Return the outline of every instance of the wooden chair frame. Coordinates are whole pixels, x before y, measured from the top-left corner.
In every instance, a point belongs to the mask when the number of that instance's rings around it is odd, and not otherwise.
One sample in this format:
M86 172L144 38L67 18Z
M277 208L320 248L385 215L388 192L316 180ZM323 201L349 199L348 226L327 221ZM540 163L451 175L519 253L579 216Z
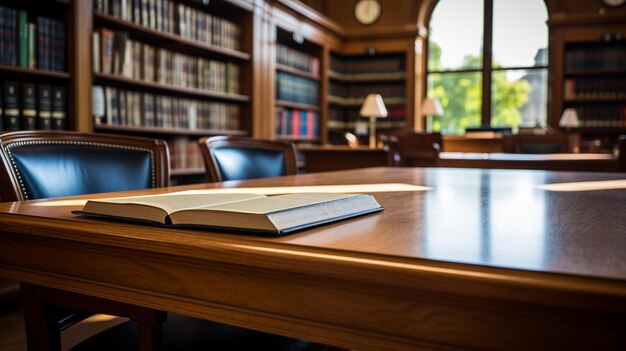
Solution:
M205 165L206 175L209 182L219 182L223 181L222 175L220 174L218 164L211 150L223 147L252 148L283 152L285 156L285 175L295 175L297 172L297 151L293 143L285 141L272 141L241 137L225 136L216 136L212 137L202 137L199 142Z

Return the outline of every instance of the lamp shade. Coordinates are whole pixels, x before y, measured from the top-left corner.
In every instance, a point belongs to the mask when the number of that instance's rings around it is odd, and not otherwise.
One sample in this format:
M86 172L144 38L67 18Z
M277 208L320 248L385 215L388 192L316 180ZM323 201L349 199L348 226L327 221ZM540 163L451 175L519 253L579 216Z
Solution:
M573 128L581 126L579 120L578 115L576 109L570 108L568 108L563 111L563 113L559 122L559 126L567 128Z
M368 94L365 100L360 111L360 115L364 117L387 117L388 114L382 98L380 94Z
M440 116L444 114L444 111L439 99L437 98L427 98L423 100L422 111L422 115L429 116Z

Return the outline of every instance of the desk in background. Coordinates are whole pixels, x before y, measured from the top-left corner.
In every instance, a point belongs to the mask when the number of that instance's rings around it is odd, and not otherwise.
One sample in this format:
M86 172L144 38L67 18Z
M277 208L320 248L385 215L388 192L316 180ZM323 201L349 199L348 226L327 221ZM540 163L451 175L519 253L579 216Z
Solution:
M298 152L304 157L304 168L306 173L340 170L356 169L360 168L386 166L387 164L387 153L382 149L372 149L362 146L356 148L352 148L345 146L323 145L325 146L309 146L299 147Z
M560 170L571 171L617 172L617 158L611 154L525 154L503 153L473 153L451 152L441 152L439 156L438 166L445 167L508 169Z
M440 152L437 166L442 167L476 168L497 169L525 169L548 170L614 172L618 170L617 157L611 154L524 154L502 153L454 152ZM341 146L319 146L317 147L305 147L298 150L304 157L305 164L304 169L308 173L337 170L355 169L359 168L383 166L387 166L387 153L381 149L358 148L354 149ZM418 158L424 155L418 154ZM404 156L410 158L409 154Z
M216 232L163 228L82 218L70 214L86 196L60 200L44 200L0 204L0 275L21 281L84 294L358 350L531 349L535 350L604 349L626 349L626 202L626 174L429 168L375 168L120 193L124 195L153 194L162 191L232 187L291 187L336 184L363 184L386 209L382 212L314 228L280 238L268 238ZM377 192L377 183L404 183L428 187L426 191Z

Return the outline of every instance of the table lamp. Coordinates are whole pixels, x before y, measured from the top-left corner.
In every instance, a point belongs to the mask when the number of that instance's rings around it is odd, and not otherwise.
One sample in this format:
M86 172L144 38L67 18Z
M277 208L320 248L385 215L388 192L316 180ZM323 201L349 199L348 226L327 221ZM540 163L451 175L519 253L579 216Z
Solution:
M569 130L571 128L575 128L580 126L580 123L576 109L572 108L568 108L563 111L563 113L559 122L559 126L560 126Z
M425 98L423 102L422 109L422 115L427 116L427 125L426 129L429 133L433 131L433 116L441 116L445 113L439 99L437 98Z
M387 117L387 111L382 98L380 94L370 94L366 97L359 114L363 117L369 117L369 144L370 148L376 148L376 118Z

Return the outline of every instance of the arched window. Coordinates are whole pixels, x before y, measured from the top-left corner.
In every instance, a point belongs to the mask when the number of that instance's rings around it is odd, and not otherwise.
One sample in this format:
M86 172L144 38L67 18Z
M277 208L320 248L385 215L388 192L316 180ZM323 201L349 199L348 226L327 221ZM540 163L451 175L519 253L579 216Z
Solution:
M498 127L545 126L547 122L547 95L548 13L544 0L439 0L432 13L429 27L427 93L429 97L438 97L446 113L432 122L433 130L448 134L463 134L466 128L484 126Z

